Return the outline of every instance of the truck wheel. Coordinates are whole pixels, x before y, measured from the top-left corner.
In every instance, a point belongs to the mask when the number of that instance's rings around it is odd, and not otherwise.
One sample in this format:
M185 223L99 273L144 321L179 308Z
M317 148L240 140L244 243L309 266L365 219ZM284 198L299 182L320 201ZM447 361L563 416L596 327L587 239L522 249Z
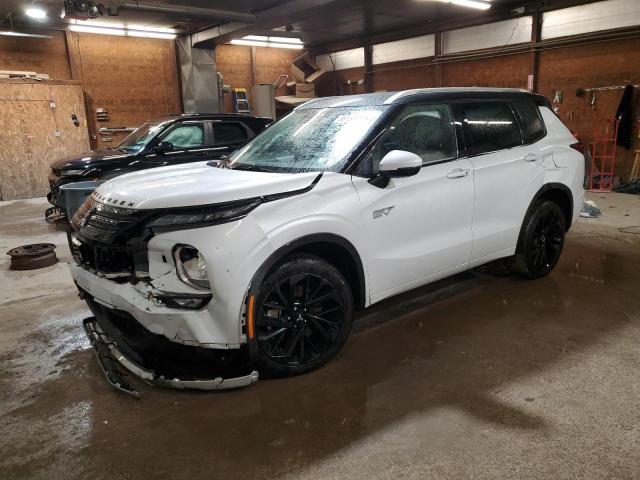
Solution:
M353 299L350 287L343 275L332 265L317 257L309 255L294 255L284 260L267 275L256 297L255 324L255 333L260 356L261 370L271 376L287 376L305 373L320 367L337 354L347 340L352 327Z
M542 277L550 273L558 261L563 247L566 228L564 216L560 208L555 202L548 200L541 200L532 207L525 218L521 231L513 263L516 272L526 278L533 279Z

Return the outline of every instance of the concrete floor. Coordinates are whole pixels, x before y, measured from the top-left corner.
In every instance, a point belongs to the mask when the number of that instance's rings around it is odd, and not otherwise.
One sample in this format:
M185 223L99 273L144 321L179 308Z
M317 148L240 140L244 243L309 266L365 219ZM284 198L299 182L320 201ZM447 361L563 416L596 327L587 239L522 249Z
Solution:
M620 232L619 227L640 225L640 197L625 194L590 195L605 212L601 219L581 219L570 233L561 262L551 276L531 283L507 275L497 266L486 267L387 301L359 316L356 330L339 357L317 372L298 378L264 381L244 390L214 393L182 392L144 387L145 397L139 401L113 391L105 382L79 323L89 312L77 296L64 261L69 259L64 232L44 223L42 199L0 203L0 251L23 244L56 240L61 264L34 272L8 272L8 256L0 260L0 478L76 479L323 478L545 478L640 478L640 235Z

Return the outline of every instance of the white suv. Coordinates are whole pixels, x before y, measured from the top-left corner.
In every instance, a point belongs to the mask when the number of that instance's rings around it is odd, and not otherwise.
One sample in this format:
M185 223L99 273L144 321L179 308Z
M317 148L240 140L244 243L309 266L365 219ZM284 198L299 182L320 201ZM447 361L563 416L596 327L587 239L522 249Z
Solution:
M72 275L95 315L84 324L110 381L127 390L113 359L150 382L181 387L204 388L238 387L256 380L258 371L270 375L299 374L319 367L339 352L350 333L354 310L367 307L386 298L500 258L511 257L515 271L530 279L550 273L562 252L564 236L583 204L584 158L575 148L576 140L549 107L547 99L520 89L446 88L315 99L301 106L224 161L163 167L122 176L103 184L73 217L70 243L76 262L71 265Z

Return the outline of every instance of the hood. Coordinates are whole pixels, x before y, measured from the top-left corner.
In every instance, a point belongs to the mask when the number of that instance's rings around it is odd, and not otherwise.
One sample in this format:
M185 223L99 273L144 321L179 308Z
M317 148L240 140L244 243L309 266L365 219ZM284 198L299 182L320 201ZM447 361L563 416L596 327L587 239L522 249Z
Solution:
M152 169L124 175L108 181L95 190L94 197L99 201L110 199L110 203L137 209L169 208L212 204L269 195L284 193L308 187L318 175L318 172L300 173L295 174L255 172L219 168L207 165L207 161Z
M116 150L102 149L98 149L80 154L64 157L51 163L50 166L53 170L84 169L99 164L104 165L104 162L117 163L123 159L127 158L131 158L133 154L122 152Z

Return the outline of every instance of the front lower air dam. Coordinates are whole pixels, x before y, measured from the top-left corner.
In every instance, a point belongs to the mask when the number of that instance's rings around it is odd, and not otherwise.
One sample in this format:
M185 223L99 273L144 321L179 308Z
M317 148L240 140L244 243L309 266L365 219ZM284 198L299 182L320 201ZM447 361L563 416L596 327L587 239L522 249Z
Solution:
M170 378L161 373L142 366L126 356L119 350L118 343L105 332L101 328L95 317L89 317L83 321L85 332L90 341L99 364L107 380L115 389L131 395L136 398L140 398L143 394L140 390L130 385L127 379L129 375L120 369L123 367L137 377L147 383L152 385L179 389L210 390L235 389L250 385L258 380L258 372L254 370L243 376L231 378L224 378L219 376L214 378Z
M258 373L250 362L247 348L228 350L189 346L171 341L165 337L148 331L125 312L110 309L89 298L87 292L81 291L94 315L84 320L83 325L105 377L110 384L118 390L139 398L142 394L140 390L131 385L128 379L133 376L148 384L179 389L211 390L232 389L248 386L258 380Z

